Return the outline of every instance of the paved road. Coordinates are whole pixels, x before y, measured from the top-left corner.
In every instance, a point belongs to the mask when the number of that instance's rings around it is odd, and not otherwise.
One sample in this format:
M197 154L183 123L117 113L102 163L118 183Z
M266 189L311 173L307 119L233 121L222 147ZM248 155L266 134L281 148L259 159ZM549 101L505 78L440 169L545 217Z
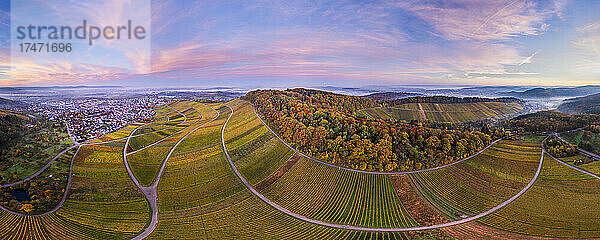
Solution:
M65 191L61 200L57 206L53 209L47 212L39 214L31 215L14 212L1 206L0 205L0 209L13 214L23 216L41 216L49 214L54 212L61 208L66 200L68 192L72 178L73 172L72 174L74 160L78 153L81 146L77 146L77 150L73 156L71 160L69 171L69 174Z
M172 134L161 139L151 144L136 150L128 153L126 154L129 155L133 154L160 143L168 138L177 134L184 130L186 128L184 128L177 131ZM172 109L180 113L184 116L184 121L183 121L179 124L175 125L178 126L184 124L187 120L187 116L181 112L177 111L178 110ZM185 104L193 108L199 113L202 115L197 109L190 105L186 103ZM201 121L203 117L202 117L197 121Z
M298 151L281 138L278 134L274 132L262 118L257 114L256 110L253 105L254 113L263 124L265 126L284 144L289 148L298 154L304 157L319 163L329 166L350 171L370 174L391 175L407 174L411 174L429 171L435 170L451 166L467 160L479 155L480 154L496 143L502 139L496 140L475 154L458 161L453 162L449 164L427 169L413 171L399 172L375 172L352 169L335 165L315 159L303 153Z
M162 164L156 178L151 186L147 187L142 186L139 182L135 177L132 172L127 161L126 149L130 139L129 137L124 147L124 162L128 173L134 183L142 192L145 196L149 203L152 213L150 222L147 228L139 235L133 238L134 240L143 239L150 235L154 230L158 223L158 212L157 199L158 201L157 191L158 185L163 172L170 157L179 144L192 133L198 129L215 120L219 117L220 113L213 109L217 114L213 119L198 126L179 139L177 143L172 147ZM197 122L201 121L204 117L203 115ZM193 108L201 114L194 106Z
M0 185L0 187L8 187L28 181L36 177L43 172L50 166L63 154L68 151L74 148L79 146L94 145L98 145L123 140L128 138L126 137L118 139L115 139L108 141L93 143L86 143L92 141L99 138L92 139L88 141L85 143L77 143L71 133L67 125L67 130L69 135L73 139L74 143L73 145L58 154L53 158L41 169L30 176L22 180L13 183L2 185ZM158 130L156 131L140 134L132 136L135 137L155 132L162 130ZM177 126L181 124L181 123L177 125L175 126ZM167 118L169 118L168 115Z
M76 147L78 147L78 145L73 145L70 147L58 154L41 169L30 176L24 179L13 183L2 185L0 186L3 187L8 187L25 182L30 180L36 177L43 172L49 167L63 154L68 151Z
M221 138L223 147L228 161L237 176L252 193L266 203L289 216L296 218L303 221L319 225L342 229L363 231L386 232L417 231L434 229L452 226L472 221L486 216L511 203L527 191L534 183L540 174L543 164L545 150L542 148L542 152L538 168L532 180L518 193L509 199L497 206L477 215L459 220L442 224L427 226L400 228L379 228L359 227L347 225L336 224L324 222L306 217L292 212L278 205L267 198L252 187L240 173L231 160L225 145L224 134L225 128L234 111L231 107L227 106L231 111L231 112L221 131Z
M596 154L592 153L578 147L577 148L578 150L584 154L597 159L600 160L600 156ZM561 137L560 137L558 133L554 133L555 136L562 141L566 143L570 144L570 143Z
M586 174L595 178L600 179L600 175L599 177L598 175L584 170L577 167L571 165L549 154L548 155L550 156L555 160L566 166L567 166L582 173ZM588 154L596 157L600 160L600 156L588 152L582 149L579 148L577 149L585 154ZM556 133L554 133L555 136L566 143L568 143L567 141L562 138Z

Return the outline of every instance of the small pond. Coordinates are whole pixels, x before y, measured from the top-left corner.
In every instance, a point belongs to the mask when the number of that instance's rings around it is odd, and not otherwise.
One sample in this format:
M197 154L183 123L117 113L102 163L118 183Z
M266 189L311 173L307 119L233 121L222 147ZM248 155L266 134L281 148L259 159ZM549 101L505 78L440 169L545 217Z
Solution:
M31 199L28 193L28 192L23 189L15 189L11 191L9 191L9 194L15 198L20 202L29 201L31 201Z

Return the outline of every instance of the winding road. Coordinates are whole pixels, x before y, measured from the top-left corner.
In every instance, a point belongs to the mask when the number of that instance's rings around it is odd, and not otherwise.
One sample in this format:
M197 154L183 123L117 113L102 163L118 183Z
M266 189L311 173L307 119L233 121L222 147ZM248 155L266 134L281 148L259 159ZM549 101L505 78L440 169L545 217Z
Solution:
M299 151L294 148L281 138L278 134L274 132L262 118L258 115L254 106L252 104L254 113L257 117L269 130L272 133L284 144L299 155L306 158L314 161L328 166L346 170L356 172L371 174L388 175L392 175L411 174L425 172L439 169L451 166L467 160L477 156L502 139L498 139L494 141L484 148L475 154L460 160L444 165L432 168L425 169L412 171L398 172L378 172L366 171L348 168L332 164L315 159Z
M547 154L555 160L566 166L582 173L586 174L595 178L600 179L600 175L599 177L598 175L584 170L577 167L571 165L549 154ZM587 155L590 155L599 159L600 159L600 156L597 155L586 151L582 149L578 148L577 148L579 151ZM556 133L552 134L562 141L568 144L571 144L565 140Z
M455 221L442 224L402 228L377 228L361 227L329 223L309 218L292 212L278 205L270 200L254 189L240 173L231 160L226 147L224 138L224 134L226 126L234 112L232 108L226 105L231 111L231 112L224 125L221 132L221 139L223 148L228 161L237 176L252 193L267 204L291 217L307 222L319 225L342 229L363 231L384 232L418 231L434 229L452 226L472 221L486 216L498 210L514 201L528 190L534 183L540 174L543 166L545 151L542 146L540 161L538 168L534 176L526 186L518 193L504 202L482 213Z
M100 142L94 143L88 143L101 137L89 140L84 143L78 143L75 139L67 125L67 131L69 136L73 139L74 143L73 145L58 154L53 158L41 169L30 176L22 180L8 184L0 185L0 187L10 187L22 183L26 182L36 177L43 172L49 167L63 154L72 149L79 146L96 145L120 141L121 140L127 139L127 137ZM172 128L172 127L164 129L136 135L132 137L141 136L147 134ZM180 125L180 124L173 126L174 127ZM167 119L170 118L166 115ZM180 111L179 113L183 115ZM169 107L171 106L166 105Z
M150 205L151 211L152 211L151 218L149 225L144 230L141 234L133 238L135 240L139 239L143 239L150 235L154 230L158 224L158 212L157 199L158 201L157 191L158 185L163 172L170 157L179 144L187 137L198 129L209 123L213 122L215 120L220 116L219 112L212 108L210 108L218 114L212 119L198 126L179 139L175 145L171 149L163 162L159 171L156 178L151 186L147 187L142 186L132 172L127 161L127 156L126 151L130 138L131 140L132 133L130 136L127 140L124 147L123 152L124 163L127 171L130 177L134 183L142 192L145 196ZM201 121L204 117L196 108L192 106L198 113L202 116L197 122ZM135 132L139 127L138 127L131 133Z
M15 212L1 206L0 205L0 209L13 214L21 216L41 216L53 213L55 212L62 207L66 200L68 192L71 182L73 173L72 172L73 168L74 160L78 153L81 147L82 146L77 146L78 147L71 160L69 171L69 174L65 191L61 200L57 206L51 210L47 212L39 214L24 214ZM70 149L71 149L76 146L71 147Z

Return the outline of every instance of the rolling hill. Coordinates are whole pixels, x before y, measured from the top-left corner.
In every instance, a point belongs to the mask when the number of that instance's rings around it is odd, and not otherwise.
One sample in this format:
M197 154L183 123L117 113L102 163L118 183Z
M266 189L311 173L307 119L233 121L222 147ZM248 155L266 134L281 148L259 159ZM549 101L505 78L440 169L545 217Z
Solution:
M559 111L572 114L574 113L591 114L600 114L600 93L592 95L570 99L565 100L558 108Z
M521 98L542 98L565 97L573 97L584 96L592 94L600 93L600 86L590 85L591 86L571 87L543 88L533 88L522 92L514 91L500 93L510 96Z
M383 101L391 100L395 100L403 98L415 96L419 96L419 94L414 93L394 92L385 92L381 93L375 93L363 96L366 98Z

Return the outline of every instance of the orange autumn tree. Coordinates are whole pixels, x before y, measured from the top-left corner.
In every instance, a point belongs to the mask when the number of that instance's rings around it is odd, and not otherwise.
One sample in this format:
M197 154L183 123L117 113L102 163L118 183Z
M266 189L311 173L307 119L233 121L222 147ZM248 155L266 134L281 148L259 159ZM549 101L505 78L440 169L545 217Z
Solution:
M24 212L28 213L32 211L36 209L35 208L32 204L23 204L19 210L22 211L26 211Z
M476 152L492 142L492 136L476 129L454 130L432 127L428 124L420 122L407 122L378 119L370 119L359 117L354 114L359 109L389 106L392 102L338 94L316 90L304 89L289 89L284 91L274 90L258 90L250 92L242 98L252 103L263 119L287 142L293 147L315 158L342 166L369 171L403 171L433 167L452 162ZM472 99L440 98L435 99L457 101L476 101ZM427 98L419 98L420 102Z

